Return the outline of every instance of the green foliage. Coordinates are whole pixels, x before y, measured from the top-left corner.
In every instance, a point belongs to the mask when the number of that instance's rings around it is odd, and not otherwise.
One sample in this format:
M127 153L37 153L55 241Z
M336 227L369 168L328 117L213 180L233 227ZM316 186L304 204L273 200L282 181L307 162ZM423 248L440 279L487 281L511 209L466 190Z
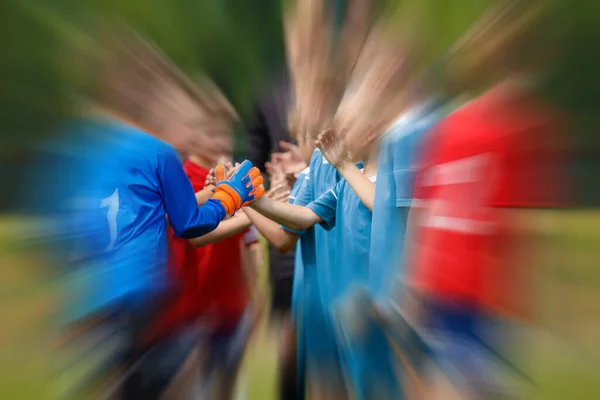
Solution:
M47 135L66 110L67 95L73 87L94 83L94 76L89 66L80 62L79 55L85 52L100 52L93 39L99 33L101 16L116 16L151 39L186 73L192 77L205 73L219 85L243 117L248 115L255 95L264 83L268 69L283 63L282 10L285 2L281 0L226 0L212 1L178 0L37 0L6 0L0 3L0 39L2 51L0 66L0 157L15 156L38 138ZM590 144L595 141L600 93L595 74L600 68L600 54L592 46L600 41L600 2L593 0L548 0L557 10L557 17L548 33L549 46L556 47L555 68L547 89L548 96L569 110L577 120L579 129L588 133L583 142ZM448 48L482 13L492 0L375 0L390 22L400 28L409 21L414 21L432 64L444 55ZM345 8L345 0L337 0L338 22Z
M262 80L269 65L283 60L280 0L231 0L209 1L181 0L57 0L50 2L39 0L20 1L6 0L0 6L0 32L3 52L0 67L0 105L1 125L0 149L9 154L14 154L16 149L25 149L37 138L48 135L67 110L67 96L75 86L94 86L96 78L90 66L82 62L84 53L101 53L95 40L104 26L100 22L107 16L118 18L155 42L176 65L191 77L206 73L220 86L242 114L247 113L255 91Z
M554 39L550 46L557 54L552 69L552 73L547 82L546 92L549 98L568 112L572 124L570 128L580 133L577 137L581 149L591 152L597 156L600 149L600 141L598 137L598 127L600 123L600 86L597 77L600 66L600 53L595 49L600 41L600 2L593 0L555 0L556 14L553 29L547 33L547 37Z

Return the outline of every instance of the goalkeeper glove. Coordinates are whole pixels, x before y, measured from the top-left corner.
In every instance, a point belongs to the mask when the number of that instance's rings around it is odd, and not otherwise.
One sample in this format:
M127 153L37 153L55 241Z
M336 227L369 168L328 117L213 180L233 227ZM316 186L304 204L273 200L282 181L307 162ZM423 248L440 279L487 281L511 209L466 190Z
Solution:
M229 179L225 179L223 166L220 165L215 168L215 175L218 180L213 198L220 201L226 212L227 216L231 216L238 210L245 205L259 198L264 194L263 179L258 169L252 166L251 161L245 160Z

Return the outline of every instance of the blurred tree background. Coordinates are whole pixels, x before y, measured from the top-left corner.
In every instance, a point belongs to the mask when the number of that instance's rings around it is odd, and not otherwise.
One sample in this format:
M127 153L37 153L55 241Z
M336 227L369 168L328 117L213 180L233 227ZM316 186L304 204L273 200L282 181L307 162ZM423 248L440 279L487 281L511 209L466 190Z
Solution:
M15 187L18 180L15 169L27 162L30 148L54 130L66 110L71 89L94 75L78 62L77 53L94 51L99 16L115 15L152 40L170 57L177 66L192 78L202 73L211 77L224 92L244 119L248 116L254 99L265 82L269 71L283 65L284 55L282 32L282 0L230 0L208 1L186 0L5 0L0 3L0 40L2 44L0 71L0 177L3 187ZM585 184L599 174L600 143L598 139L600 88L596 81L596 71L600 70L600 54L592 49L600 40L600 2L593 0L547 0L556 9L558 17L548 34L548 39L556 42L558 57L547 93L551 99L567 109L575 121L572 138L577 144L579 186L590 193L585 194L589 204L600 204L600 192L595 185ZM419 5L425 28L429 35L427 42L429 56L432 61L439 60L446 49L481 13L493 1L489 0L383 0L394 18L406 11L403 6ZM338 8L338 22L346 0L333 0ZM2 196L3 207L9 206L11 201Z
M193 78L201 74L210 76L224 92L242 116L247 116L253 97L263 81L270 66L283 63L283 50L280 0L230 0L208 1L184 0L51 0L33 0L25 2L17 0L5 0L0 5L0 38L2 51L0 69L0 183L16 190L20 179L19 171L28 161L33 145L53 132L69 110L69 97L76 88L95 86L94 77L80 55L92 53L98 45L95 41L103 16L117 17L154 42L180 69ZM1 197L3 209L9 207L15 199L6 195Z

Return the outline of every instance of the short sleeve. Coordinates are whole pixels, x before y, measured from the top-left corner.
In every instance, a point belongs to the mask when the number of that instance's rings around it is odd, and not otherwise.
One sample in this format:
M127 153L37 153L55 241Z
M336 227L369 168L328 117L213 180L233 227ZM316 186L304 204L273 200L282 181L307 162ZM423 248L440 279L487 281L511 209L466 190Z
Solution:
M322 219L321 226L326 230L330 230L335 227L336 221L336 214L338 203L338 198L341 191L341 188L345 181L343 180L339 182L332 188L328 190L320 196L314 201L308 204L307 207L314 212Z
M414 190L418 165L420 154L419 141L424 132L422 131L415 131L394 144L398 148L394 156L392 165L393 167L393 176L395 203L395 207L407 207L411 206L414 195Z
M290 198L289 202L294 205L305 206L314 200L313 197L313 191L311 185L310 168L306 168L298 177L291 191Z
M409 207L412 203L413 198L414 188L416 173L416 169L412 169L400 170L394 170L393 175L396 190L396 194L395 207Z
M388 136L384 137L381 144L378 164L377 177L377 183L375 191L376 195L376 199L379 199L378 204L384 206L393 206L395 202L395 198L391 195L395 189L395 183L393 177L393 172L392 163L393 159L390 147L391 141Z
M416 177L421 160L422 144L426 139L431 129L433 122L428 118L424 117L405 128L405 131L394 137L389 146L388 151L393 178L393 194L395 197L395 201L392 205L398 207L407 207L411 206L414 196Z

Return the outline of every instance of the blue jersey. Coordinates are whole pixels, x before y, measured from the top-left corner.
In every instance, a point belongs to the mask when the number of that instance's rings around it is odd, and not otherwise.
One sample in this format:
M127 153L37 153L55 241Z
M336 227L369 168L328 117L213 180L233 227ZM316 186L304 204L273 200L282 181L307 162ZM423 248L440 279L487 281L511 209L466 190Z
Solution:
M341 178L339 172L325 160L320 151L316 149L312 154L309 166L299 175L290 195L290 203L301 206L306 206L322 194L333 187ZM299 288L304 276L304 270L309 269L309 275L314 276L317 269L316 264L320 263L318 269L327 269L331 258L326 255L333 252L327 244L329 239L333 234L332 230L328 231L318 226L302 231L294 231L284 227L283 228L300 236L296 252L295 281L295 290ZM316 277L309 279L311 287L316 285ZM299 264L302 271L297 271Z
M64 322L78 318L102 307L113 299L109 273L100 263L80 259L95 251L98 255L107 244L97 244L97 230L93 220L84 203L83 194L90 192L89 186L93 176L98 172L100 166L99 161L104 159L104 149L106 142L98 129L97 122L82 120L73 122L57 136L41 145L31 168L21 204L27 212L40 217L44 224L39 230L39 240L53 250L53 258L48 260L53 264L55 275L60 282L61 294L67 301L63 301L58 319Z
M339 172L326 160L317 148L313 153L310 164L310 175L311 185L306 187L310 192L306 196L310 203L315 200L324 193L335 186L342 178ZM334 247L335 229L328 231L317 225L314 229L314 253L317 258L318 266L318 270L326 270L330 269L334 259L335 248Z
M318 225L302 232L292 231L300 236L296 256L297 262L301 260L302 272L302 280L295 280L296 294L302 284L311 297L320 302L320 293L316 275L318 269L329 269L330 251L322 251L328 248L327 244L332 234ZM327 190L331 189L341 178L339 172L324 159L320 151L316 149L313 153L308 167L303 173L303 181L299 183L299 176L294 188L298 188L290 197L290 202L296 205L306 206Z
M364 283L368 277L369 252L371 233L371 222L372 212L363 204L346 180L342 180L307 206L322 219L321 226L326 230L336 229L327 249L323 254L329 258L329 264L327 269L319 269L319 281L325 305L330 305L354 283Z
M371 243L369 288L374 295L384 295L396 284L402 275L402 257L409 210L412 200L416 167L421 151L421 147L427 132L431 126L439 120L438 114L434 113L435 107L425 106L410 110L396 122L382 140L380 150L373 213L372 233L375 239Z
M74 124L71 129L75 131L75 147L67 153L75 156L68 163L73 168L82 168L78 172L79 178L72 182L63 196L63 203L68 204L69 224L64 230L65 234L73 237L74 258L83 269L92 270L102 278L95 283L100 288L93 306L101 306L133 292L140 293L159 291L167 287L167 244L166 239L167 217L176 235L185 238L197 237L214 229L225 216L225 212L219 201L209 200L203 207L198 207L191 184L186 176L176 151L170 146L138 130L115 121L89 121Z
M302 247L302 239L297 241L295 255L292 299L292 311L296 318L300 318L301 312L300 307L303 296L304 274L304 267ZM305 199L307 191L305 187L310 184L310 178L309 174L310 168L308 167L299 174L292 188L289 198L289 203L301 206L304 206L309 203ZM314 231L311 229L307 231L296 231L283 227L284 229L307 238L311 235L314 239ZM305 246L308 252L311 247L308 241ZM314 258L314 254L306 256L309 261Z
M401 383L397 378L397 360L380 325L365 313L365 309L370 307L369 302L362 300L372 295L385 298L390 295L391 289L397 289L397 281L402 271L402 253L405 237L407 220L412 198L415 170L425 133L437 119L428 107L414 110L406 114L394 124L390 131L382 140L379 155L378 170L372 221L372 238L369 259L369 278L365 288L371 293L366 292L364 296L358 292L350 293L344 304L344 314L340 320L339 332L345 345L344 349L345 365L357 399L386 398L403 398ZM412 345L404 341L405 351L414 350Z
M292 314L296 324L297 346L297 378L299 382L304 382L305 374L306 337L305 333L307 329L304 322L306 311L304 308L304 303L306 299L304 287L304 263L303 258L306 257L312 269L311 259L314 261L314 229L309 229L306 231L295 231L282 226L282 228L301 236L297 242L295 254L293 283L292 300ZM301 206L307 205L306 194L310 192L307 188L310 183L310 178L309 174L310 168L308 167L299 174L292 188L289 199L289 203ZM302 390L297 394L302 397Z
M318 374L325 372L329 380L336 376L341 377L341 368L339 355L333 327L323 300L319 278L323 270L328 271L331 267L335 248L332 247L335 239L335 228L328 231L317 225L305 231L299 233L300 252L303 266L303 278L297 291L301 292L302 314L302 326L299 340L305 348L306 362L310 369ZM319 150L315 150L312 155L305 180L294 200L295 205L306 205L310 203L323 193L335 186L341 177L337 170L325 160Z
M353 285L364 285L368 277L369 250L371 231L371 212L361 201L346 180L342 180L307 206L323 220L321 224L323 228L330 231L335 229L328 245L330 247L318 255L328 257L329 264L327 269L319 268L317 272L326 323L324 327L331 336L331 340L335 345L339 375L352 378L346 383L351 384L353 377L358 375L355 371L360 365L353 362L354 358L347 347L340 328L339 310L343 308L345 302L344 297Z

